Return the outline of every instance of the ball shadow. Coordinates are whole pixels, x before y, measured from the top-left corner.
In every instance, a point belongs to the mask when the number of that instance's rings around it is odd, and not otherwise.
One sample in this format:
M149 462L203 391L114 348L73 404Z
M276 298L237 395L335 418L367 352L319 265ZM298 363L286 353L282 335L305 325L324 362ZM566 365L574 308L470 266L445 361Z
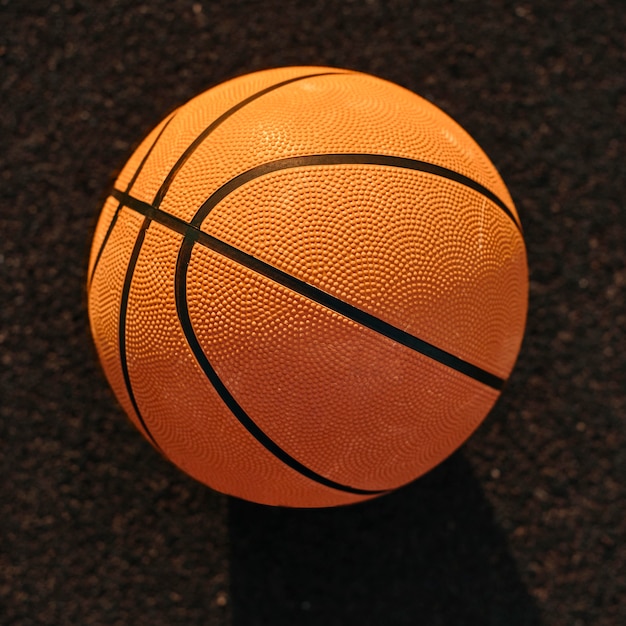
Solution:
M493 513L467 461L458 453L423 478L393 494L362 504L334 509L299 510L265 507L238 500L230 499L231 593L234 626L325 625L409 625L447 626L476 625L528 626L541 624L537 608L520 579L503 534L494 521Z

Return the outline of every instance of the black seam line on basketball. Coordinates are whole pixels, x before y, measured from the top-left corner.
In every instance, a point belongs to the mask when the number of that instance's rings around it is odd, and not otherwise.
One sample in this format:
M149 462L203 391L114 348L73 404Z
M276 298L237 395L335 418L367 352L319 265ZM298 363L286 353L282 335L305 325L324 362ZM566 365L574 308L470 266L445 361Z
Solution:
M169 172L156 194L152 205L158 208L161 204L175 177L185 163L209 134L235 113L250 103L266 94L292 83L305 79L335 74L342 74L346 72L324 72L298 76L279 82L251 95L226 111L201 132L191 144L187 148Z
M229 194L243 185L257 178L277 171L308 166L361 164L365 165L388 166L432 174L456 182L477 192L498 206L513 223L521 234L522 229L511 211L501 199L488 189L476 181L453 170L428 162L402 157L380 154L358 153L337 153L333 154L309 155L284 158L262 164L236 176L214 192L205 202L196 213L191 221L191 225L199 227L210 212L217 204Z
M125 277L120 305L119 328L118 336L119 340L120 362L124 380L128 395L134 410L145 432L155 447L164 455L163 451L156 441L140 412L131 384L126 354L126 317L131 284L135 268L147 230L151 221L150 217L145 217L138 234L131 255Z
M505 380L491 373L386 322L326 292L252 256L164 211L157 209L118 190L114 190L114 196L130 208L200 244L283 286L384 336L500 392Z
M126 188L125 192L129 194L132 188L155 146L167 127L175 116L178 111L174 111L162 127L154 141L149 148L138 166ZM88 282L88 290L90 289L95 272L106 245L117 220L123 204L120 202L117 207L105 234L105 236L98 251Z
M178 316L187 341L197 361L210 382L222 400L235 417L250 434L267 450L286 465L314 482L339 491L360 495L379 495L390 490L366 490L345 485L332 480L316 472L296 459L283 449L260 428L251 418L230 392L219 376L201 347L192 325L187 304L187 274L189 262L195 241L190 237L186 237L181 246L177 261L175 277L175 297Z

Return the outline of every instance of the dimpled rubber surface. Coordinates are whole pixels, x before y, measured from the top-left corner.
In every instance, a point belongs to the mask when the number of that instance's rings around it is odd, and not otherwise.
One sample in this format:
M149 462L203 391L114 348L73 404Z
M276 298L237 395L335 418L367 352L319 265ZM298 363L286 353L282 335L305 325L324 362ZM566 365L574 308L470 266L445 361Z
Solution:
M182 245L196 228L246 254L495 376L506 379L518 353L525 322L527 283L525 250L514 207L498 173L474 141L439 109L404 89L370 76L327 68L285 68L241 77L207 91L174 112L143 142L114 185L118 193L127 192L135 209L108 200L94 238L89 306L95 342L111 385L135 424L178 466L215 489L258 502L296 506L328 506L356 501L407 483L451 454L480 423L498 396L498 390L392 339L239 264L225 253L208 249L205 240ZM257 176L239 187L232 180L254 168L283 158L328 154L381 154L432 164L468 178L485 188L485 194L445 177L396 166L337 164L291 168ZM485 195L492 193L508 208L510 216Z
M515 208L499 175L482 150L460 126L438 108L416 95L394 84L365 74L325 67L306 67L269 70L234 79L210 89L179 108L132 188L141 200L151 202L162 182L181 155L200 134L226 111L265 89L271 90L247 104L213 130L193 152L173 180L160 208L188 221L199 205L217 188L239 174L261 163L295 155L350 152L385 154L422 160L450 169L474 179L500 197L514 213Z
M279 461L250 435L223 403L194 358L180 325L171 322L177 319L174 289L174 273L181 237L158 224L152 224L148 230L137 264L130 293L127 323L127 348L129 373L136 401L152 434L168 458L188 473L216 489L243 497L281 504L306 500L310 506L347 503L361 498L338 492L314 483ZM201 291L202 300L210 295Z
M249 415L278 445L313 469L341 483L374 490L399 486L431 468L454 450L473 431L498 396L496 391L350 320L211 251L197 245L189 267L188 300L198 339L219 375Z
M364 165L334 165L280 171L255 179L232 192L212 210L202 227L205 231L353 305L504 378L508 377L518 352L525 321L527 290L525 249L522 238L504 212L480 194L459 184L427 173L391 167Z

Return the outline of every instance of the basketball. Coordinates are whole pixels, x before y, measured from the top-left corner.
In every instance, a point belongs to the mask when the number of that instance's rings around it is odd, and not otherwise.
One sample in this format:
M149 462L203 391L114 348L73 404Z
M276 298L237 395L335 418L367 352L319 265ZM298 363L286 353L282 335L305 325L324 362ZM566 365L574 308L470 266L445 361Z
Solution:
M288 67L247 74L207 90L172 112L146 137L122 169L102 209L93 238L87 278L88 308L93 339L106 377L128 417L156 450L190 476L218 491L258 503L295 507L324 507L354 503L388 493L424 474L454 452L482 422L499 396L518 356L526 319L528 284L526 254L520 220L503 180L478 144L454 121L430 102L393 83L360 72L324 67Z

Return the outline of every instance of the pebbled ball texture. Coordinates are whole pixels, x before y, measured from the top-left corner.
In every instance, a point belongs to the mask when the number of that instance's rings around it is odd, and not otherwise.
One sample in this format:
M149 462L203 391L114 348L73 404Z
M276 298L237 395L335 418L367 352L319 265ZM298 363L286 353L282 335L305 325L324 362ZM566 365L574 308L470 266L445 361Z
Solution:
M341 505L374 497L407 483L436 465L462 444L489 412L517 358L525 325L528 283L525 248L515 207L494 166L467 133L435 106L401 87L368 75L334 68L292 67L249 74L210 89L173 112L149 134L123 169L103 209L93 239L88 281L90 325L105 374L132 422L161 453L193 477L222 492L265 504L310 507Z

